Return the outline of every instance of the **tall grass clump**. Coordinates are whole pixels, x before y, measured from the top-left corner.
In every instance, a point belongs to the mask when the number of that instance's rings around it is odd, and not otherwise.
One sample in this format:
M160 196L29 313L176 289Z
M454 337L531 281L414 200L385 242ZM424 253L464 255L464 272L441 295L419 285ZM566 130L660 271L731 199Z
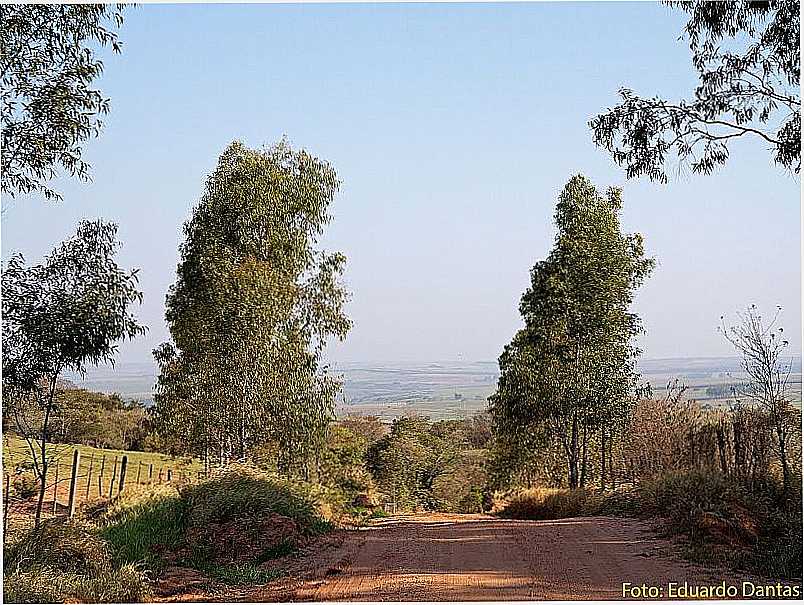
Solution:
M589 490L579 488L575 489L547 488L530 488L518 492L511 496L500 512L501 516L517 519L548 520L599 514L602 498L597 494Z
M159 567L161 563L159 553L177 548L182 542L186 525L187 503L174 488L161 486L151 491L126 494L112 504L99 518L100 534L111 544L115 559L119 562L141 563L150 568Z
M93 529L80 523L59 521L47 521L39 527L30 529L6 549L4 559L4 598L6 602L17 603L40 602L127 602L143 600L149 593L149 586L145 574L132 565L115 565L108 545Z
M244 465L233 465L204 482L184 488L181 495L186 504L189 525L199 526L215 522L224 522L272 513L293 519L298 525L301 532L306 535L315 535L328 531L331 527L316 508L313 496L300 485L295 485Z

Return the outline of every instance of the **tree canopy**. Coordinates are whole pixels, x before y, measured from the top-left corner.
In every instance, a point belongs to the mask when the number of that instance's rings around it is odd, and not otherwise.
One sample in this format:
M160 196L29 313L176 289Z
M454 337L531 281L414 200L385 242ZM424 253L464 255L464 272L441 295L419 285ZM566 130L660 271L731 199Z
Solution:
M117 225L98 221L81 221L76 235L61 244L40 264L27 267L21 254L12 256L2 274L3 390L3 411L13 417L16 432L26 439L32 456L35 473L40 482L36 521L40 519L49 465L46 446L51 440L50 423L60 411L56 396L57 380L64 369L83 373L87 364L113 363L117 340L135 337L145 331L131 312L131 306L143 298L137 287L137 270L125 271L117 264L115 257L119 244L116 239Z
M562 191L556 208L555 221L558 231L553 249L545 260L538 262L531 271L531 285L521 298L520 309L525 325L505 348L500 358L500 376L497 390L490 399L496 434L508 442L534 443L534 436L548 427L551 438L559 441L566 455L569 484L574 487L583 483L586 449L593 431L614 429L627 409L637 386L635 363L638 351L632 339L642 330L639 317L629 311L634 292L652 269L653 261L644 256L642 237L638 234L622 234L620 226L621 192L613 187L602 196L584 176L574 176Z
M103 125L102 116L109 112L109 100L92 84L103 72L103 63L95 54L98 47L110 46L114 52L120 52L121 44L113 27L122 25L124 4L15 4L0 6L0 71L2 75L2 192L11 196L36 192L51 200L61 200L61 195L48 184L60 168L72 176L87 181L90 167L82 158L84 143L99 133Z
M344 338L351 324L342 309L347 297L339 282L346 258L340 253L325 253L314 247L330 219L328 208L340 184L333 167L284 141L264 150L250 150L238 141L228 146L207 182L205 193L186 225L177 279L167 295L166 316L173 341L154 351L161 370L155 399L163 430L178 436L198 453L218 459L243 458L253 446L272 440L278 442L286 462L302 457L324 438L340 383L322 363L321 354L329 337Z
M659 97L643 98L626 87L618 91L623 102L593 118L590 123L595 144L607 150L618 165L624 166L628 178L644 176L656 181L667 182L667 163L674 155L682 165L688 164L694 173L708 174L728 160L730 142L743 137L756 137L768 147L774 163L797 174L800 169L800 9L798 0L773 0L762 2L743 0L733 2L696 0L665 2L670 6L686 11L690 17L684 29L699 82L691 99L674 101Z

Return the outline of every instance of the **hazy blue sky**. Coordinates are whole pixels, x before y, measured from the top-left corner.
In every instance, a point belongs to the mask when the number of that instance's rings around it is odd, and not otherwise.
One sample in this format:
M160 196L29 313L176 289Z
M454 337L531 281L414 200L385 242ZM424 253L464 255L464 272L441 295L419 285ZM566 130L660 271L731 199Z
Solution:
M682 174L667 186L630 180L591 141L587 120L616 101L615 91L624 84L641 93L680 97L695 85L686 44L677 40L683 17L666 7L651 3L539 4L495 5L145 5L128 11L123 29L124 53L108 59L101 87L113 102L106 130L86 151L94 172L94 183L59 182L66 201L57 206L32 197L4 203L2 252L20 251L33 261L71 233L81 217L100 217L119 222L123 265L140 268L145 301L139 313L150 334L120 348L122 361L146 361L152 348L168 337L163 318L165 292L174 279L182 227L221 151L235 137L254 147L271 143L283 136L334 164L343 182L324 246L348 255L346 282L353 295L348 310L356 325L345 343L331 349L333 360L494 360L520 324L517 307L532 265L549 251L553 239L552 214L557 194L572 174L583 172L600 187L624 185L624 226L642 232L659 265L635 302L648 332L642 342L647 357L724 355L732 353L716 332L718 319L754 302L769 311L781 303L794 351L801 351L799 179L771 166L765 145L755 141L734 145L729 165L710 178Z

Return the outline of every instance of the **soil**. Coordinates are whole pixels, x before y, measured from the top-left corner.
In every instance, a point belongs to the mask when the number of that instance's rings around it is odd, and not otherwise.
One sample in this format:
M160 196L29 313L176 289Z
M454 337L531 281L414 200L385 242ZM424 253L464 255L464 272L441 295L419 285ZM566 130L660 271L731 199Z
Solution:
M648 522L632 519L595 517L542 521L505 520L485 515L427 514L395 516L360 530L340 532L308 545L295 555L267 564L288 571L285 577L264 586L225 590L204 595L193 592L193 600L269 602L284 601L365 601L598 600L623 598L623 581L666 588L669 582L712 585L724 582L738 584L740 580L723 573L698 567L682 560L674 544L658 536ZM170 600L181 600L189 595L173 594Z

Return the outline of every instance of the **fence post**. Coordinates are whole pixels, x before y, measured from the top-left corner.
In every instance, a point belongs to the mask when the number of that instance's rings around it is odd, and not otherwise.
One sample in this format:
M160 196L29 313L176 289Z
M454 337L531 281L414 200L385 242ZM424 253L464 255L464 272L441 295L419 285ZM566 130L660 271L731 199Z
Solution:
M101 497L102 495L102 483L105 467L105 454L103 454L102 459L101 465L100 472L98 476L98 496Z
M4 505L3 530L4 544L5 542L5 538L8 533L8 528L7 524L9 508L10 504L10 474L6 474L5 477Z
M91 485L92 479L92 473L94 461L94 451L91 455L88 473L86 488L85 500L89 499Z
M117 476L117 456L115 456L112 475L109 485L109 494L108 498L111 499L113 495L114 484Z
M172 479L172 469L168 468L167 471L167 482L170 482Z
M161 484L162 480L162 475L163 471L162 467L159 468L158 479L158 483Z
M124 488L128 461L127 454L122 457L120 472L120 477L118 489L118 496L122 492Z
M154 466L152 462L149 466L149 483L152 483Z
M136 481L139 486L140 483L140 478L142 466L142 462L140 460L138 463L137 477Z
M53 491L52 514L56 516L57 508L57 491L59 480L60 462L57 458L56 464L55 477Z
M75 448L73 456L72 468L69 493L68 506L68 516L72 518L75 511L75 505L79 466L80 460L80 451Z

